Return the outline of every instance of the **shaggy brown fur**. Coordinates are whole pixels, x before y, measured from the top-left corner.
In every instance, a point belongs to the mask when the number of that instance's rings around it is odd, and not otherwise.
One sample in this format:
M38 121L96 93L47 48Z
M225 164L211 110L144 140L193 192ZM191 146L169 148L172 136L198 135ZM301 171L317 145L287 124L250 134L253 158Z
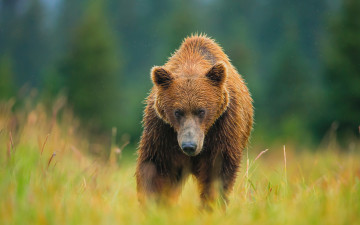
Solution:
M199 185L200 197L204 206L209 207L215 201L219 193L225 204L228 200L228 194L232 190L240 164L242 152L246 145L252 128L253 118L252 100L243 79L232 65L220 46L211 39L203 35L194 35L185 39L179 49L172 55L163 67L153 67L151 75L154 85L147 99L147 104L144 114L143 123L144 129L138 151L136 174L138 197L141 202L149 198L162 199L176 199L181 190L183 183L190 174L194 175ZM196 156L188 156L181 149L178 142L179 123L174 115L174 110L179 108L191 112L203 107L206 111L204 118L198 119L196 123L199 127L199 132L204 134L203 145Z

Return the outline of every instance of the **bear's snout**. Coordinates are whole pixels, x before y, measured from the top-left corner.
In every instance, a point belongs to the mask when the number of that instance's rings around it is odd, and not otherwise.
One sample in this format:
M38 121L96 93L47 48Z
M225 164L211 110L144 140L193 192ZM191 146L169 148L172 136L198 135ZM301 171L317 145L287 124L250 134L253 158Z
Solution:
M195 155L196 147L197 149L197 144L193 142L183 142L181 145L182 150L187 154L191 156Z
M190 156L194 156L200 153L201 152L203 143L204 135L200 128L194 121L194 120L189 119L191 120L186 120L183 125L178 131L178 143L181 149L186 155Z

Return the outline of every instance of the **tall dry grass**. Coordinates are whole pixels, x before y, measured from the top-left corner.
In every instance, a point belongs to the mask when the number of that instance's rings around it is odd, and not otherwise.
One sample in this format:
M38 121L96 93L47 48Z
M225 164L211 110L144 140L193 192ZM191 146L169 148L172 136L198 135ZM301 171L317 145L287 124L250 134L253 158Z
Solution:
M355 144L350 151L345 152L334 149L321 149L315 152L308 149L296 152L289 143L284 146L271 146L267 151L253 147L245 153L242 165L226 214L218 208L212 213L200 212L198 207L200 203L195 183L191 178L186 184L178 203L170 207L149 206L146 210L140 208L137 201L134 174L135 155L128 157L120 157L123 151L135 151L123 146L118 147L115 142L116 130L112 132L112 141L110 146L100 144L97 148L107 152L110 147L110 157L106 160L87 153L94 150L88 136L72 113L64 108L64 102L60 98L50 112L41 104L26 107L21 110L13 110L14 101L0 103L0 224L241 224L360 224L360 164L359 145Z

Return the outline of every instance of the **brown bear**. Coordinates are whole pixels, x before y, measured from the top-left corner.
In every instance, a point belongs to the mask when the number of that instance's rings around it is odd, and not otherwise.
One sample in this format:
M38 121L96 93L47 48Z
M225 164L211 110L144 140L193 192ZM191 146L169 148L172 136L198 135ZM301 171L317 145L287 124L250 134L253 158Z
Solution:
M219 197L226 206L228 195L234 184L241 160L242 152L246 145L252 128L253 118L253 112L252 99L244 81L221 48L215 41L204 35L193 35L186 38L178 50L172 55L164 66L154 66L151 71L151 78L154 85L147 99L147 105L144 112L143 123L144 129L139 146L136 173L138 199L142 202L147 199L163 199L167 200L176 199L187 177L192 174L198 183L202 205L207 208L212 208L212 205Z

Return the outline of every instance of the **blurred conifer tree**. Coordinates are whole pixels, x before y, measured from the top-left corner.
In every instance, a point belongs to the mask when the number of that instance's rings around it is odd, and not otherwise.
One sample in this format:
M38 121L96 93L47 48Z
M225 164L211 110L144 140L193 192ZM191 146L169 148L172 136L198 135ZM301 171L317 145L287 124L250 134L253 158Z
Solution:
M328 128L331 122L337 121L339 126L338 133L341 138L345 136L353 135L359 133L360 119L360 37L360 1L356 0L344 0L341 9L339 16L330 26L331 37L328 49L326 68L325 73L328 83L328 111L325 113L329 115Z
M23 15L19 19L16 29L15 41L13 46L14 52L13 51L14 59L14 69L16 72L17 79L20 84L28 83L33 86L37 86L40 84L44 67L47 66L51 57L48 46L50 39L49 39L45 30L45 14L43 6L40 0L32 0L28 2L29 6Z
M14 75L12 67L12 63L10 57L6 56L5 56L0 57L0 99L7 99L13 96L14 96L15 92L16 92L15 88L14 79Z
M313 80L309 64L300 46L298 35L298 20L291 18L287 19L293 19L290 23L288 20L285 26L285 30L284 39L278 43L278 50L274 54L272 65L274 66L270 72L271 76L268 81L265 87L267 91L264 103L267 115L266 114L268 127L273 130L274 137L290 138L299 143L303 143L310 136L308 132L310 127L310 117L312 108L316 98L312 96L314 85L311 81Z
M107 128L117 125L117 121L122 118L117 118L120 105L119 98L120 91L118 87L119 83L119 59L116 53L116 48L113 35L107 20L104 14L102 1L95 1L89 7L82 21L75 31L75 34L71 43L70 50L63 64L61 71L65 76L65 85L68 89L68 98L75 111L85 120L89 120L99 126Z

